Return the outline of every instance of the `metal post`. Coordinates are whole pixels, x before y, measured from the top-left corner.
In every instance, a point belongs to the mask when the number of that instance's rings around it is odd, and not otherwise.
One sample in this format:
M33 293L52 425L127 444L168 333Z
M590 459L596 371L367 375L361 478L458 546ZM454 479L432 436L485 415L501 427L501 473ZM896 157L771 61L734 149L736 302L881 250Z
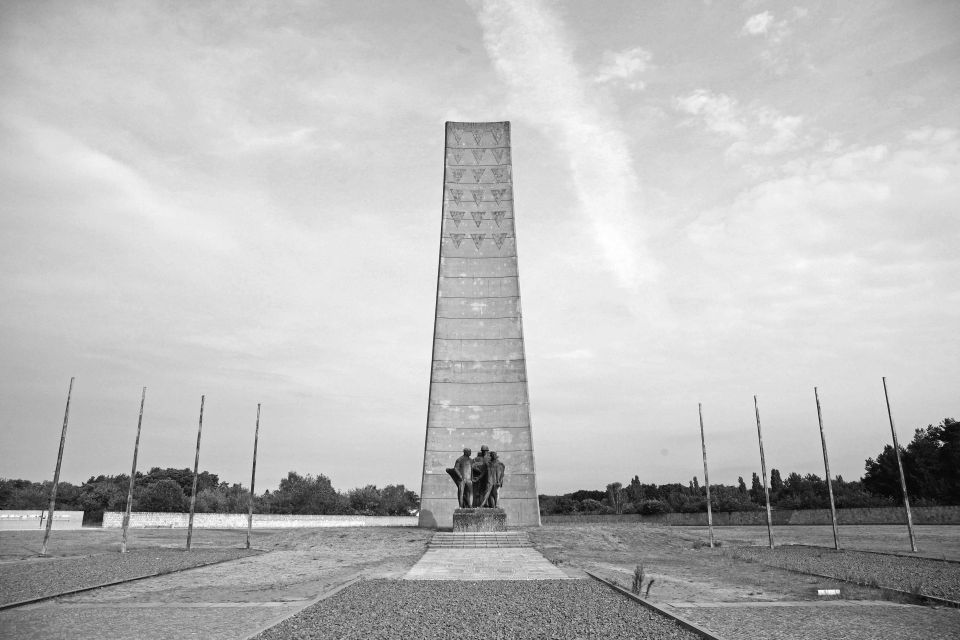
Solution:
M246 541L246 548L250 550L250 538L252 530L254 499L256 464L258 438L261 406L258 402L257 409L257 414L255 432L251 478L250 495L248 513L248 523Z
M69 410L73 384L75 378L71 377L69 386L58 454L51 491L46 528L41 550L40 555L46 555L46 549L51 530L55 512L56 495L58 486L62 460L68 423Z
M821 409L817 387L814 387L818 419L822 448L825 467L826 481L827 482L830 505L832 526L835 545L835 549L839 550L838 526L836 513L834 496L832 488L832 480L822 419Z
M206 396L202 395L196 448L194 472L193 478L188 525L188 534L186 544L186 548L189 552L191 548L192 534L195 510L195 505L197 489L198 473L199 457L202 428L202 422L205 397Z
M701 437L702 452L706 490L707 504L707 517L710 543L710 547L714 548L714 534L712 526L712 512L709 477L708 473L707 456L705 444L704 429L702 413L702 404L698 402L698 407Z
M769 490L767 482L767 474L765 464L765 459L762 438L761 425L756 395L754 395L755 410L758 434L759 447L760 451L762 476L763 478L763 484L766 501L766 510L769 546L773 550L774 544L772 530L772 514L771 510Z
M121 553L127 553L128 531L132 507L137 465L138 450L141 431L143 412L145 400L146 387L143 387L134 449L132 466L129 483L126 507L122 523L123 528L121 546Z
M894 426L885 377L882 377L886 403L893 441L894 452L895 451L903 497L911 548L912 552L917 552L911 512L905 479L895 427Z

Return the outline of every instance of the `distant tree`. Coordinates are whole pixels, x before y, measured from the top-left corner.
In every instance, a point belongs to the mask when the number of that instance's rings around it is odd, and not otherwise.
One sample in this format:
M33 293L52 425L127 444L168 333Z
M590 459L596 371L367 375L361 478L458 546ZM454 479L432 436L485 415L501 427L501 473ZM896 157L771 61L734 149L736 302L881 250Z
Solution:
M618 482L614 482L607 485L606 489L608 505L613 509L614 513L618 515L622 514L627 495L623 489L622 484Z
M960 424L951 418L945 418L940 424L916 430L913 439L906 448L900 448L908 492L912 499L931 504L960 504ZM892 445L886 445L883 450L876 458L868 458L865 462L865 473L862 485L869 491L902 503L901 491L895 453Z
M741 475L738 479L738 492L742 494L747 494L748 492L745 482Z
M765 496L763 486L758 474L754 472L752 475L752 479L751 488L749 492L752 500L758 504L765 504Z
M580 502L580 512L582 513L599 514L608 511L612 513L613 509L592 498L588 498Z
M281 480L278 490L271 495L272 503L271 508L273 513L307 514L335 514L350 513L350 507L348 499L340 494L333 488L329 478L322 474L315 477L311 475L302 476L296 472L289 471L287 478Z
M638 507L638 512L643 515L656 515L670 512L669 507L663 502L659 500L647 500L640 503Z
M136 505L136 510L146 512L182 512L186 510L187 499L180 485L175 479L165 478L146 485L141 493Z
M380 510L381 502L381 497L380 492L375 485L368 485L362 488L357 488L350 491L348 495L349 504L355 513L363 515L377 515Z
M774 494L782 490L784 484L781 478L780 470L773 468L770 473L770 491Z
M388 485L382 489L380 493L381 501L380 500L381 510L384 515L399 516L404 516L409 515L419 509L420 502L419 497L415 492L406 489L404 485Z

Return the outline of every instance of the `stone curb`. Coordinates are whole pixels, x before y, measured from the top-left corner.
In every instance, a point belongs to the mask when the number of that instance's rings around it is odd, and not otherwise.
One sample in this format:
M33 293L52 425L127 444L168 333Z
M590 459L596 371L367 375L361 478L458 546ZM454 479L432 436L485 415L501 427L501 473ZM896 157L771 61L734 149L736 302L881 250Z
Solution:
M260 553L234 558L224 559L188 567L155 573L103 583L39 597L10 603L0 604L0 611L24 606L57 598L132 582L154 577L158 577L216 565L262 554L263 550L256 550Z
M785 547L797 547L817 549L821 549L833 552L840 551L847 551L872 554L924 560L930 560L938 562L943 562L960 564L960 559L955 559L923 555L916 555L905 553L890 552L850 548L842 548L838 550L831 547L816 545L797 543L792 543L778 546Z
M665 617L672 620L685 629L697 635L705 640L725 640L720 636L716 635L709 631L638 596L623 588L608 581L589 571L585 571L590 577L606 585L620 594Z
M750 562L802 575L807 575L834 581L857 585L876 589L883 593L893 594L925 604L934 603L960 609L960 601L956 601L926 594L909 592L890 587L851 580L836 576L804 571L772 564L765 563L746 558L737 558L742 561ZM841 548L840 552L845 551ZM828 550L837 551L832 549Z
M332 596L355 583L361 579L361 574L357 573L343 582L322 593L315 598L298 607L292 611L276 617L265 624L249 635L244 636L242 640L252 640L257 636L287 619L296 615L309 607L314 605Z

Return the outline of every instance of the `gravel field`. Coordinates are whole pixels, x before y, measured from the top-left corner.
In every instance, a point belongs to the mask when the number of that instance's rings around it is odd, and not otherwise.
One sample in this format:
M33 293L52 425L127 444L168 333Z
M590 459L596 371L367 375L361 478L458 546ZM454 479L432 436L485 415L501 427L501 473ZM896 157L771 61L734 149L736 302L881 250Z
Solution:
M952 600L960 602L960 564L930 559L877 554L846 550L840 551L799 547L779 547L772 550L761 547L744 547L732 549L730 553L735 557L777 567L829 576L863 584L875 585Z
M681 616L728 640L802 640L836 638L846 640L875 640L879 638L894 638L898 640L957 640L960 636L960 611L953 609L910 606L862 607L854 604L848 607L801 607L717 608L683 609Z
M259 553L242 549L197 549L187 552L181 549L141 549L122 554L118 553L100 554L81 557L35 559L3 563L0 573L0 604L4 604L47 596L105 583L170 572L220 561L233 559Z
M518 638L580 639L587 638L617 638L695 640L696 636L672 622L613 592L593 580L504 581L478 582L369 580L356 583L257 636L257 640L278 640L396 638L479 640Z

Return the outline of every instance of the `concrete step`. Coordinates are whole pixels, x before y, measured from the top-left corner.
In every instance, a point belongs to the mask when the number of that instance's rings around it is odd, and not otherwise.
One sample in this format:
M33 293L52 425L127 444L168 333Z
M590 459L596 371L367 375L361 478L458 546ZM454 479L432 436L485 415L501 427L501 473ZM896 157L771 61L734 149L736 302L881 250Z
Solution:
M496 532L474 533L460 533L438 532L433 535L428 545L428 549L447 549L452 548L456 549L487 548L529 548L533 546L525 532Z

